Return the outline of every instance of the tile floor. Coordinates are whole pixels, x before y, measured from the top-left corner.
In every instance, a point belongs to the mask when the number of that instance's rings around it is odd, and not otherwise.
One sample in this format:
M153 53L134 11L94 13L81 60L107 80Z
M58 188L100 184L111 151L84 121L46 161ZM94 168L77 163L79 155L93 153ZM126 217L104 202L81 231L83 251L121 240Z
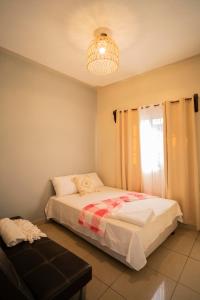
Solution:
M137 300L200 300L200 234L193 230L185 227L179 227L174 235L171 235L148 259L148 264L139 272L130 269L77 236L65 228L53 222L49 222L39 226L41 230L45 232L51 238L81 257L93 266L93 280L87 285L86 292L86 300L120 300L124 299Z

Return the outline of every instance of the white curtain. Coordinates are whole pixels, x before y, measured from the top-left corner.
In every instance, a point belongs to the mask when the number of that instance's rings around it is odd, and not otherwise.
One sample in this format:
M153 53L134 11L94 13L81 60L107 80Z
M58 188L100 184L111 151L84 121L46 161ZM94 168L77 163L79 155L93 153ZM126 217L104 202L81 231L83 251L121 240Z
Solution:
M163 104L160 105L141 108L139 112L140 118L140 136L141 158L141 167L142 171L141 173L142 179L142 192L163 197L165 196L164 155L163 130Z

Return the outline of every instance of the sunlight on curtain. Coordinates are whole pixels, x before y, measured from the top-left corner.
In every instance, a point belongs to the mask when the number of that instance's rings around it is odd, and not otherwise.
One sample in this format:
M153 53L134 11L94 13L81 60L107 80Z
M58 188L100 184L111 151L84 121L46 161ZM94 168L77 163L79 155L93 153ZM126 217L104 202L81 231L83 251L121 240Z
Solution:
M117 160L116 163L117 167L116 178L116 187L141 192L141 177L140 156L139 133L139 121L138 110L127 110L125 111L117 111L117 140L116 151L117 155L116 156Z
M142 179L142 188L143 192L154 195L160 196L164 196L165 192L164 177L164 155L163 132L163 109L162 104L158 106L152 106L145 108L141 108L139 112L140 118L140 137L141 157Z

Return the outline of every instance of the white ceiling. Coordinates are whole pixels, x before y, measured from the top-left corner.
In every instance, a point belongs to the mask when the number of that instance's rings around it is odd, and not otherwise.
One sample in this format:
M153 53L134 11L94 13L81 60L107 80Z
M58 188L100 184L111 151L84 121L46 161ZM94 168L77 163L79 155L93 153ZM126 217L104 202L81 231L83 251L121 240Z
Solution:
M84 82L93 86L103 86L155 68L187 58L200 53L200 0L0 0L0 46ZM96 76L89 73L86 68L86 50L93 36L93 32L100 27L108 27L111 31L113 37L120 49L120 67L116 73L104 76Z

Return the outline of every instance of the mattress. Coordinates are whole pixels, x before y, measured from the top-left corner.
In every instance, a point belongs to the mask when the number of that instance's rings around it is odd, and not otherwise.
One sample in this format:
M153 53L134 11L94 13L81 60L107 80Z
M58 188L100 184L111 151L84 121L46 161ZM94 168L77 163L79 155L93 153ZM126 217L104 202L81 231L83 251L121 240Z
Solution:
M52 196L48 201L45 210L47 219L52 219L69 228L76 232L81 236L85 237L89 240L95 241L93 243L99 245L103 248L107 248L118 256L123 257L125 262L132 268L139 270L147 264L147 255L154 244L159 245L159 239L163 241L163 233L167 232L169 235L171 231L167 228L175 228L177 220L182 221L182 214L179 206L177 202L173 200L158 198L150 198L145 200L153 210L155 215L150 222L143 227L119 220L113 219L108 217L104 218L105 225L105 233L103 236L99 236L87 228L80 225L78 221L80 213L85 206L92 203L96 203L101 200L123 196L126 191L104 186L99 188L99 192L92 193L82 196L75 194L60 197Z

